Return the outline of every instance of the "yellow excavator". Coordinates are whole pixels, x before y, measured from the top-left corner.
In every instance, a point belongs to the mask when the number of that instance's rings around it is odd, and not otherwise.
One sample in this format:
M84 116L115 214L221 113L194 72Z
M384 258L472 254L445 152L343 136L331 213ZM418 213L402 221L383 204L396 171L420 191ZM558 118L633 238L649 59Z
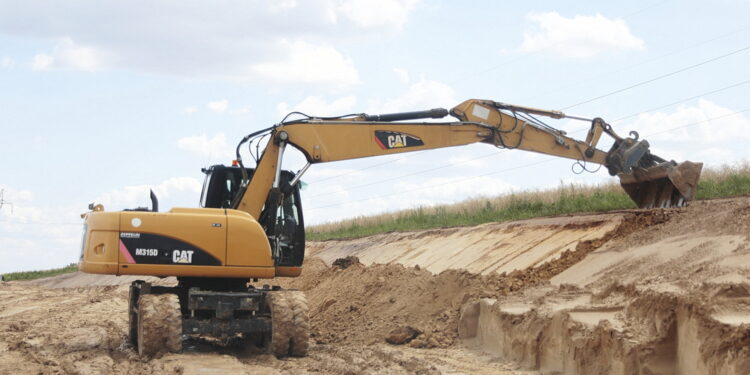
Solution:
M107 213L100 204L91 204L88 212L82 215L85 221L80 270L87 273L177 277L177 286L165 286L139 280L131 283L128 308L130 341L143 357L181 349L183 335L206 335L221 338L243 336L245 341L279 356L306 356L308 349L309 331L307 302L302 292L265 285L261 287L251 285L261 279L299 276L302 270L305 241L303 213L300 197L300 178L312 164L470 144L480 142L502 148L526 150L605 166L612 176L618 176L624 189L640 208L684 206L693 197L702 167L701 163L667 161L649 152L649 143L634 132L622 138L602 118L586 119L551 111L472 98L449 110L440 108L423 111L376 115L356 114L333 117L314 117L295 112L295 118L245 136L236 147L236 166L216 165L202 170L206 174L200 208L174 208L167 212L158 212L158 199L151 193L152 207ZM583 120L591 123L585 141L576 140L539 120L537 116ZM282 158L288 146L301 150L308 163L296 173L282 170ZM245 168L240 151L244 144L255 145L255 168ZM595 148L604 133L614 140L608 152ZM434 122L449 115L458 120L446 122ZM258 152L264 140L265 149Z

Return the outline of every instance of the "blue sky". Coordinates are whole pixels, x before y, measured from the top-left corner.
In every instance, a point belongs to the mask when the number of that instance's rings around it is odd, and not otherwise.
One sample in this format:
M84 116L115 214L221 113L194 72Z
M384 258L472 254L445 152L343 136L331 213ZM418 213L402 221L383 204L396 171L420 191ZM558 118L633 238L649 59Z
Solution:
M155 189L163 208L197 206L202 182L201 167L230 161L237 141L247 133L271 125L295 108L316 116L357 112L380 113L452 106L472 97L543 108L564 109L568 114L608 119L621 134L637 129L657 153L668 159L702 161L710 167L747 160L750 134L748 110L750 45L749 1L733 1L530 2L393 0L178 1L0 1L0 185L5 203L0 211L0 272L60 266L77 260L82 229L80 216L90 202L103 203L108 211L148 204L148 188ZM478 145L317 165L304 176L308 186L302 195L308 224L400 209L460 201L466 198L557 186L562 182L595 183L612 180L605 171L577 176L570 171L571 161ZM305 163L300 154L289 153L284 166L295 171ZM550 120L550 124L570 131L586 127L586 123ZM579 103L650 80L655 80L587 103Z

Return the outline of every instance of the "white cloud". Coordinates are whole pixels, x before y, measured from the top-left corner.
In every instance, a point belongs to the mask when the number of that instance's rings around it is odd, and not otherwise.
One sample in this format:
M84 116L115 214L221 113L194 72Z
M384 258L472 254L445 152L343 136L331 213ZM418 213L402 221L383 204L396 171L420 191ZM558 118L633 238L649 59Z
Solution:
M202 157L208 158L212 161L223 161L225 162L234 158L234 148L227 143L225 134L220 132L210 139L205 135L185 137L178 140L178 148Z
M194 107L185 107L183 110L185 114L191 115L196 112L198 111L198 109Z
M36 54L32 60L32 68L36 70L65 69L70 69L84 71L95 71L100 69L103 59L101 53L92 47L79 45L69 38L64 38L57 43L52 54Z
M451 108L459 102L455 99L455 91L449 86L440 82L423 79L413 84L402 94L395 98L372 102L369 111L372 113L381 113L407 111L424 110L438 107Z
M0 256L4 261L0 263L0 273L25 270L44 269L63 266L78 261L83 222L79 214L86 212L86 203L80 202L64 206L41 206L35 203L33 191L1 185L0 189L5 189L4 198L14 203L12 212L4 207L0 210L0 237L2 241L0 248ZM113 211L150 205L149 189L153 189L159 200L160 211L166 211L175 206L197 206L202 186L200 181L191 177L173 177L153 185L128 186L101 194L93 202L104 204L106 210Z
M33 192L26 190L20 190L14 189L8 186L0 185L0 190L2 193L2 199L6 201L13 202L29 202L33 201L34 197Z
M418 207L429 207L441 204L452 203L481 196L494 196L504 194L515 190L514 186L499 178L488 176L480 177L462 176L427 178L412 182L395 183L392 190L385 187L367 195L362 195L357 191L350 191L346 181L338 184L328 184L327 181L319 185L312 183L302 197L311 206L307 218L311 224L333 221L356 216L363 216ZM382 178L382 174L367 174L357 178L358 183L368 182L373 179L378 180ZM325 197L318 195L325 194Z
M8 221L13 222L26 223L40 220L43 216L42 212L33 206L34 196L33 192L26 190L21 190L2 185L0 185L0 189L2 201L0 205L0 219L4 222Z
M160 212L166 208L176 206L171 202L183 203L182 197L177 197L183 193L189 195L197 203L202 187L202 183L197 179L190 177L174 177L163 181L156 185L138 185L128 186L110 191L99 195L94 202L103 204L107 210L119 210L125 208L133 208L139 206L148 206L149 202L149 191L153 190L160 203Z
M207 103L206 107L210 110L216 112L221 113L227 110L229 104L228 100L224 99L225 100L220 100L214 101Z
M281 12L296 8L298 5L297 1L293 0L277 0L269 3L270 10L273 12Z
M0 256L4 261L0 263L0 273L13 271L50 268L64 265L75 261L81 234L81 220L79 214L84 211L86 207L66 206L43 207L36 205L35 195L32 191L0 185L0 189L3 190L3 200L11 202L12 206L4 204L0 211L0 237L2 241L0 248Z
M481 196L494 196L503 194L512 191L514 186L499 178L487 176L478 177L468 176L452 176L450 177L441 177L429 178L419 182L399 183L395 184L397 191L406 191L407 196L411 196L412 200L422 200L424 205L431 205L449 202L455 202L463 200L470 197Z
M0 68L11 68L15 67L15 59L14 61L11 57L5 56L0 59Z
M632 122L632 126L643 136L655 140L687 142L707 145L734 140L750 140L750 119L743 115L726 116L735 112L734 110L724 107L705 99L699 99L696 105L689 106L681 105L674 111L670 113L664 112L647 113L639 116ZM706 121L718 117L722 117L715 120Z
M250 107L248 106L242 106L244 107L237 108L232 110L231 113L235 115L239 115L242 116L250 114Z
M293 41L281 40L279 44L279 49L284 51L281 57L253 65L249 68L253 74L269 81L288 84L297 84L301 83L312 84L329 84L340 86L355 84L359 82L358 72L350 58L344 56L333 47L325 44L313 44L299 40Z
M488 158L482 157L472 157L474 158L463 156L452 156L448 158L448 163L454 166L459 165L465 168L476 168L474 169L482 168L486 168L488 165Z
M339 5L337 9L342 15L350 20L356 25L361 28L376 28L381 27L385 29L390 28L401 29L408 19L409 14L418 2L418 0L349 0L347 1L339 1Z
M396 67L393 68L394 73L398 76L399 80L403 83L407 83L410 81L408 71L404 69Z
M0 5L0 33L11 37L26 38L30 37L58 43L50 50L38 50L33 65L38 69L125 70L203 78L248 81L271 80L275 83L293 82L297 84L326 85L344 85L358 82L359 78L353 63L339 43L355 41L388 32L398 32L407 22L415 8L416 0L317 0L295 1L227 0L221 7L211 3L156 2L145 5L140 2L124 2L116 4L87 0L75 3L30 0Z
M590 58L603 53L621 50L639 50L644 48L644 42L633 35L623 19L610 19L600 14L593 16L577 15L572 18L566 18L555 12L546 13L530 13L525 17L535 24L535 30L525 32L523 41L520 47L521 52L547 52L567 58Z
M44 54L38 54L33 57L32 62L32 68L35 70L46 70L50 68L54 62L54 58L52 56Z
M347 96L328 102L324 99L318 96L308 96L299 103L292 106L285 102L279 103L276 108L279 116L284 116L293 111L297 111L305 113L311 116L318 116L323 117L341 115L351 113L356 103L356 96Z
M701 161L710 166L714 166L746 159L750 156L746 146L750 138L750 119L742 114L733 114L737 111L719 105L706 99L699 99L695 105L682 105L669 112L659 112L642 114L629 123L617 127L635 130L651 144L653 153L667 159Z

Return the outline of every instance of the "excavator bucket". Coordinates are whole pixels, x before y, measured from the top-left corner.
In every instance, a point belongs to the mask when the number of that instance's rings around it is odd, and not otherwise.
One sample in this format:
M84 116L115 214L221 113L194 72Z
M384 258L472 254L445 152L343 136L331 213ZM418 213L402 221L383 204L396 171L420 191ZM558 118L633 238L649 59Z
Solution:
M634 168L631 174L622 173L618 174L622 186L627 193L639 208L657 208L680 207L687 205L687 202L693 199L701 172L703 164L686 161L678 164L674 162L666 162L647 168Z

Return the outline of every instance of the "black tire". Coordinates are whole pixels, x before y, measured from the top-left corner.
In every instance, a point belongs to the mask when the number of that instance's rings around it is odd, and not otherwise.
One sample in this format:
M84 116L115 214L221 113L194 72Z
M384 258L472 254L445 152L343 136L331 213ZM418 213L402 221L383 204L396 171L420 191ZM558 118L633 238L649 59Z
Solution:
M128 337L131 344L134 348L138 348L138 317L137 310L138 294L138 290L131 285L129 295L128 318Z
M293 312L293 319L290 332L291 342L290 353L292 356L301 357L307 356L309 347L309 339L310 335L309 328L309 321L308 306L306 298L303 292L299 291L288 291L286 293Z
M272 354L280 358L290 355L290 349L291 339L290 335L293 318L293 311L290 305L290 301L286 296L284 292L278 291L275 291L266 293L266 302L270 310L271 316L271 331L269 347Z
M163 294L159 295L148 294L139 296L138 309L138 327L137 331L138 341L137 349L141 356L154 356L164 352L179 352L182 347L182 319L178 297L174 294Z

